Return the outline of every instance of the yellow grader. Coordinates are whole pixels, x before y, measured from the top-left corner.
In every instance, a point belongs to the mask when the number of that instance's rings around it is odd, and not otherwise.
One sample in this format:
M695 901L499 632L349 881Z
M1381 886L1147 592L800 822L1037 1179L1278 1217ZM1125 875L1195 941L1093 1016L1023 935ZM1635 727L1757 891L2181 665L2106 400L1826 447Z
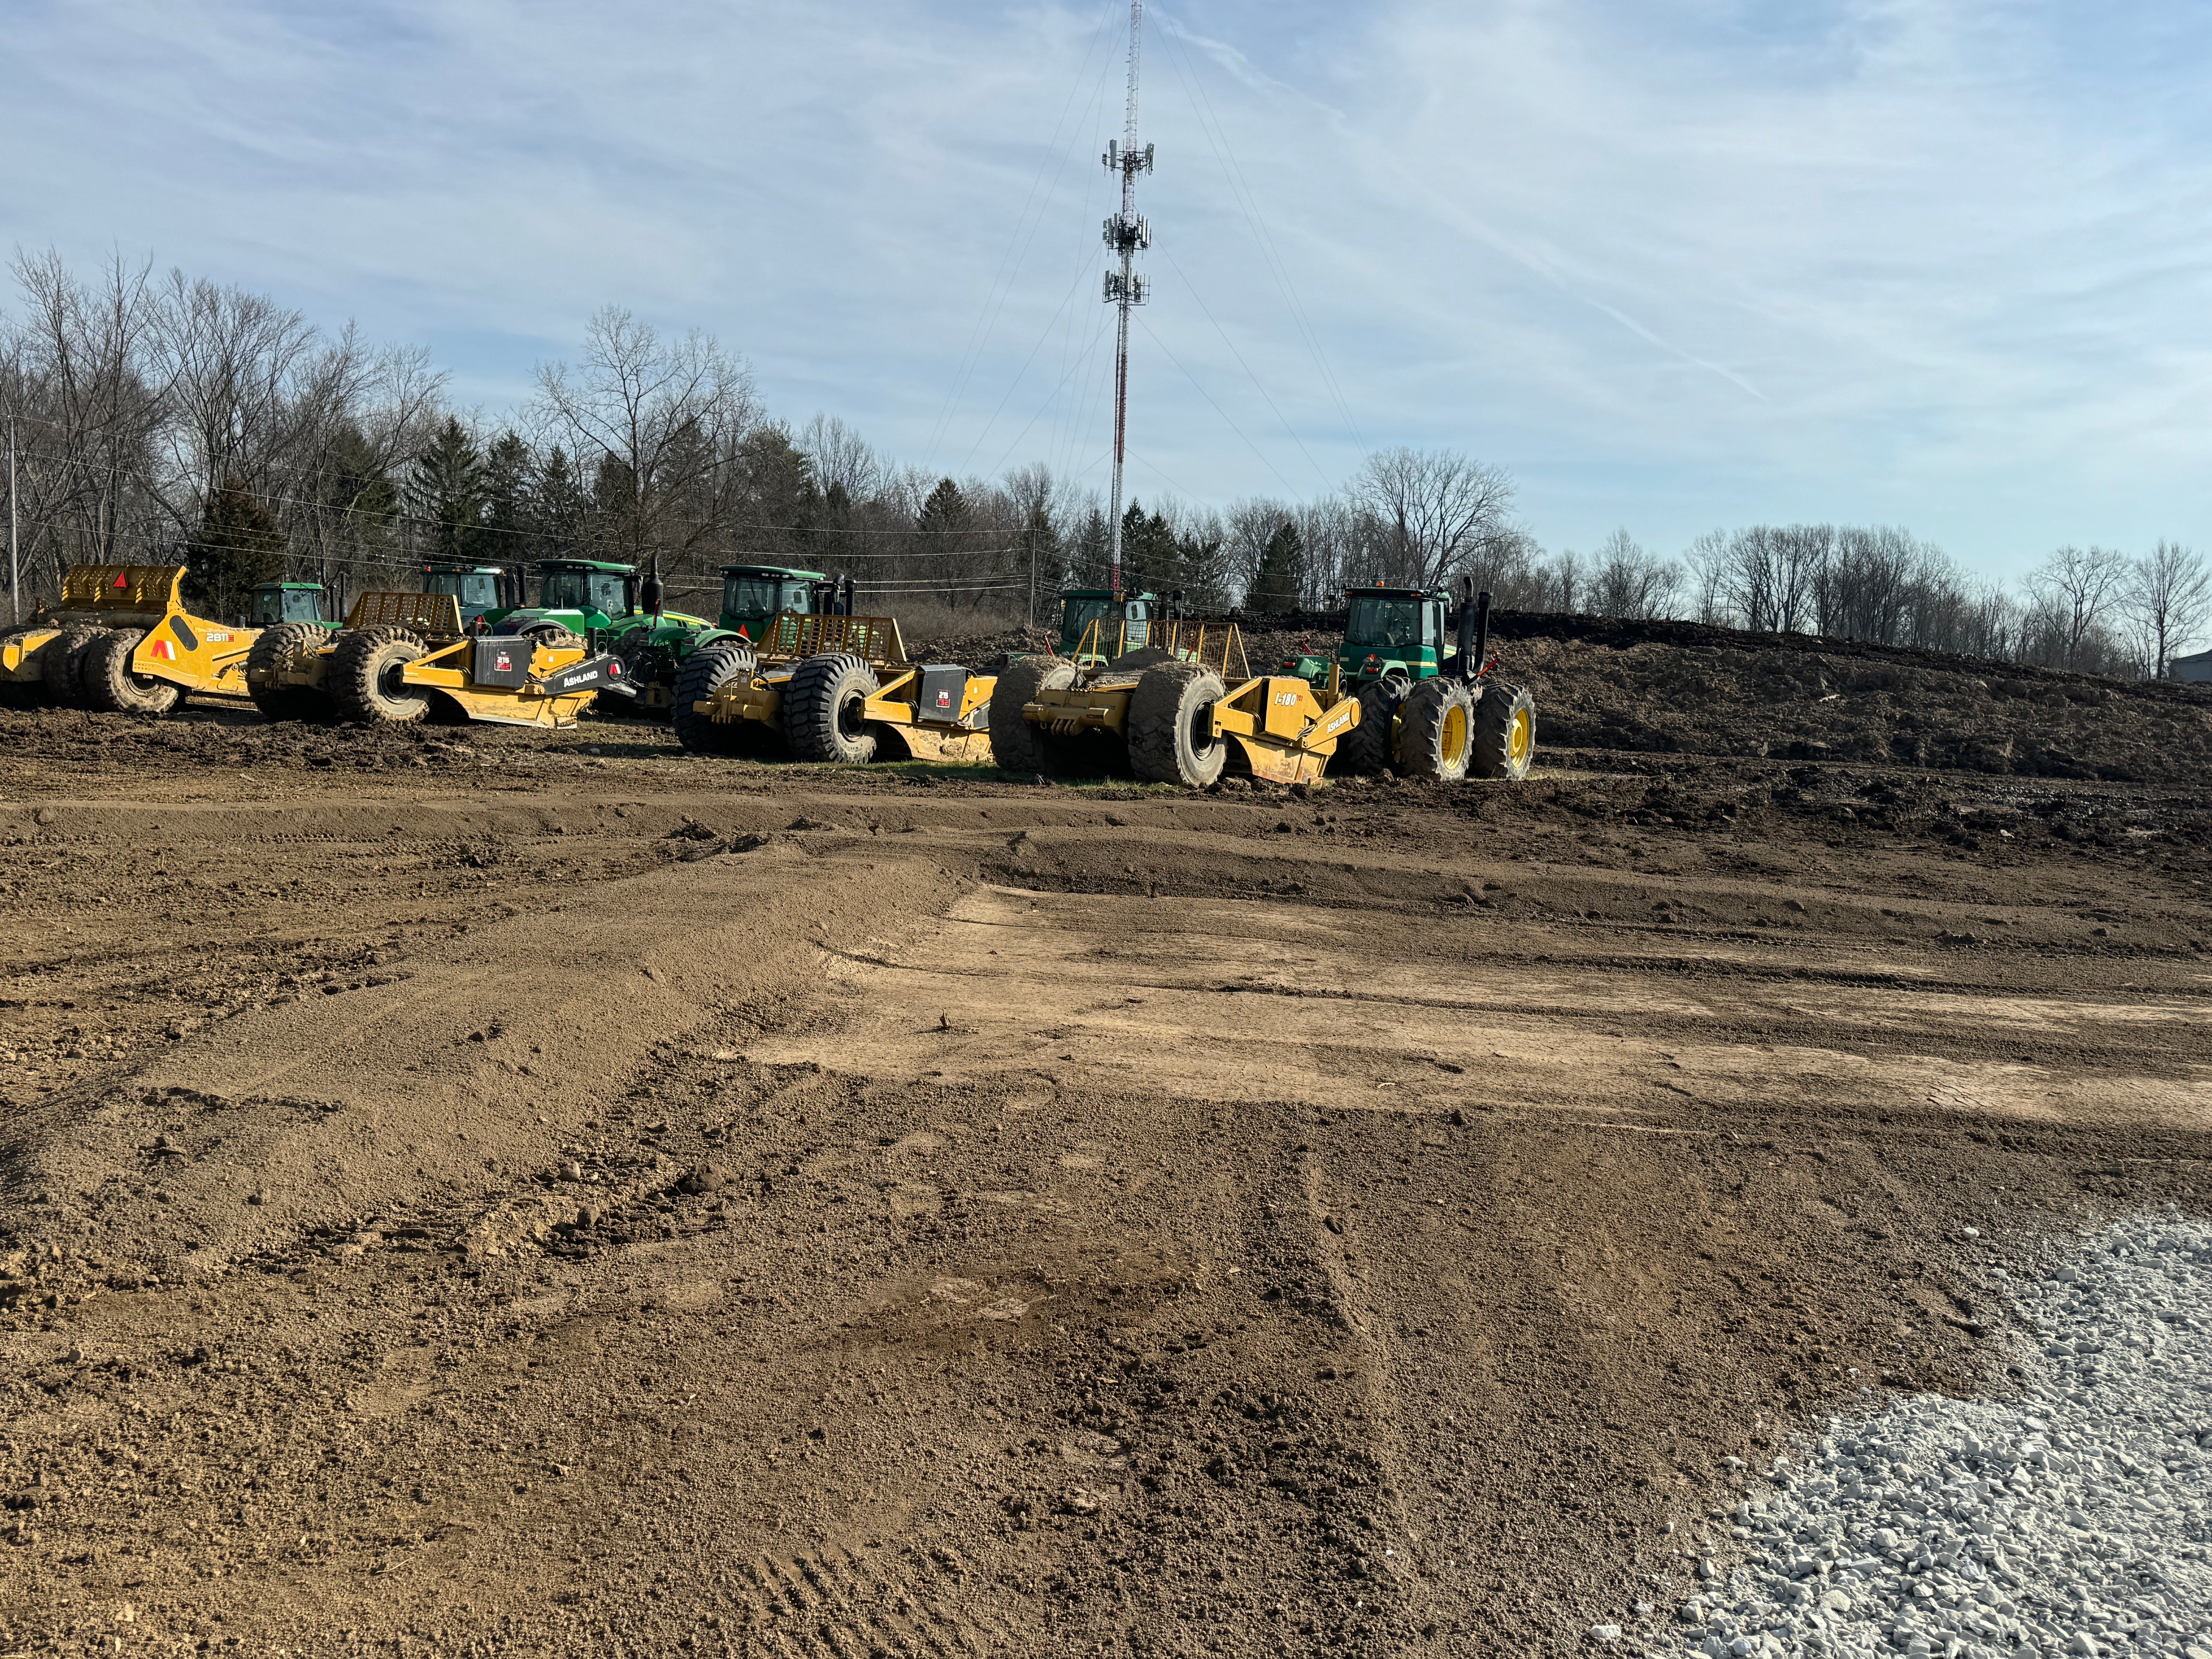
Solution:
M600 691L632 696L622 663L612 653L592 653L582 639L564 631L508 635L468 633L453 593L364 592L356 600L341 633L314 623L290 623L266 630L257 642L246 666L246 689L264 714L273 719L344 720L379 725L409 725L429 718L567 729Z
M1073 660L1057 657L1023 658L999 676L990 702L988 727L996 763L1006 771L1042 772L1080 767L1086 746L1113 770L1125 766L1141 779L1199 787L1212 784L1229 768L1285 784L1319 779L1340 740L1359 723L1360 702L1345 693L1334 668L1318 687L1292 675L1251 675L1235 623L1152 621L1133 651L1126 622L1103 617L1090 624Z
M785 754L803 761L864 764L878 757L980 764L990 753L987 722L995 681L957 665L910 662L895 618L786 613L773 617L757 643L728 637L692 652L679 670L672 714L672 727L683 745L696 752L730 755Z
M186 612L179 599L185 566L77 564L67 571L60 597L48 614L0 640L0 685L42 688L52 702L109 711L160 714L173 709L187 692L246 696L245 665L258 631L210 621Z

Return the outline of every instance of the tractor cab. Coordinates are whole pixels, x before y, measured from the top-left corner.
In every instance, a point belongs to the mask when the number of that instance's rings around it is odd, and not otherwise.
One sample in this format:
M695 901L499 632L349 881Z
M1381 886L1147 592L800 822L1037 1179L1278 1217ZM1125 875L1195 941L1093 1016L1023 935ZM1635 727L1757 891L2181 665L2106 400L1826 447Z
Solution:
M422 566L422 592L427 594L445 594L457 599L465 629L474 632L488 616L495 621L514 604L514 580L503 567L434 561Z
M253 592L250 614L250 625L258 629L267 629L288 623L325 623L325 591L321 584L276 581L259 584Z
M1082 648L1085 635L1094 623L1098 623L1099 653L1110 657L1144 647L1149 641L1151 622L1162 612L1158 595L1150 593L1126 594L1106 589L1078 588L1064 591L1061 599L1059 651L1061 655L1074 659Z
M721 611L716 627L730 634L741 632L756 641L765 636L768 625L776 616L786 613L800 616L851 614L852 585L849 579L831 579L818 572L752 564L730 564L720 568L723 583Z
M572 616L571 631L580 633L591 629L605 629L617 617L629 616L637 609L638 580L633 566L607 562L573 560L541 561L535 568L539 581L537 611L565 619Z
M1392 675L1415 683L1437 676L1450 647L1445 637L1445 594L1438 591L1378 586L1347 591L1347 621L1338 659L1345 681L1362 684Z
M484 622L489 631L502 635L554 635L563 631L585 637L615 626L621 620L637 615L639 582L633 567L617 562L568 559L539 561L532 568L539 582L537 605L487 614Z

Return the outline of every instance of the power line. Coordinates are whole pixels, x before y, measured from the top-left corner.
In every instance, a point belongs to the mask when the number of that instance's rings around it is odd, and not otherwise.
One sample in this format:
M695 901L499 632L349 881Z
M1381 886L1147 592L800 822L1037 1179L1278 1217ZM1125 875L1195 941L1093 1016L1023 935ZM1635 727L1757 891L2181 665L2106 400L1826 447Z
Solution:
M1261 462L1283 484L1285 489L1295 493L1295 489L1215 399L1148 325L1140 323L1147 336L1190 381L1193 386Z
M1257 198L1236 157L1225 125L1213 109L1194 64L1190 63L1188 43L1176 27L1163 27L1162 33L1170 50L1168 56L1199 120L1200 126L1229 185L1232 198L1244 216L1261 252L1262 260L1288 302L1306 344L1346 424L1347 430L1364 458L1369 453L1348 402L1321 345L1318 334L1290 281L1288 269L1257 206ZM1182 64L1176 64L1176 52L1182 53Z

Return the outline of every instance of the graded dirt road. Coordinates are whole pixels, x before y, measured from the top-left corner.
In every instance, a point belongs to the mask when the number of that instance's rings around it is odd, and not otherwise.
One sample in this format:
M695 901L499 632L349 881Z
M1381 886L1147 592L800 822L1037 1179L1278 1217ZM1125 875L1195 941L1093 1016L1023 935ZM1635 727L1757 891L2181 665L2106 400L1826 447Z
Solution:
M11 944L0 1000L0 1630L12 1651L641 1654L1571 1653L1601 1620L1648 1636L1730 1538L1721 1508L1805 1425L1871 1388L2001 1389L2008 1307L1992 1273L2050 1229L2146 1203L2203 1209L2212 1141L2205 797L2195 788L1763 760L1596 755L1521 787L1175 793L689 760L648 728L611 723L568 734L289 732L201 712L156 726L58 713L0 714L0 877Z

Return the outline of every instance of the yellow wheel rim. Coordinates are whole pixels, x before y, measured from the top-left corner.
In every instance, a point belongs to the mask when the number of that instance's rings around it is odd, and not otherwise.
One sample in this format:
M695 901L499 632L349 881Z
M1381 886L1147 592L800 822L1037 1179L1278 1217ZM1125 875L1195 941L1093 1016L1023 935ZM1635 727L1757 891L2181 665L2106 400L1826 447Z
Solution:
M1446 710L1442 733L1443 760L1447 768L1462 763L1465 759L1469 744L1470 730L1467 709L1455 704Z
M1533 721L1529 710L1521 709L1515 712L1510 731L1509 750L1511 763L1517 767L1527 763L1533 748Z

